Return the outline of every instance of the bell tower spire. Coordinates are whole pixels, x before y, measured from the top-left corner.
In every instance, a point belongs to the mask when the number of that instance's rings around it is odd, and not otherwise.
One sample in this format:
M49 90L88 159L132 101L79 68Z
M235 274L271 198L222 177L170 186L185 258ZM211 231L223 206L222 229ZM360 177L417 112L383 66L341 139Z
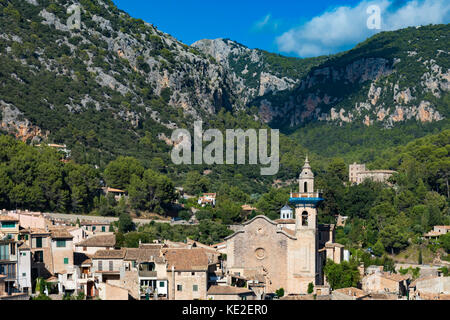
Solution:
M314 191L314 173L312 172L308 157L307 155L306 157L305 162L299 177L299 193L313 193Z

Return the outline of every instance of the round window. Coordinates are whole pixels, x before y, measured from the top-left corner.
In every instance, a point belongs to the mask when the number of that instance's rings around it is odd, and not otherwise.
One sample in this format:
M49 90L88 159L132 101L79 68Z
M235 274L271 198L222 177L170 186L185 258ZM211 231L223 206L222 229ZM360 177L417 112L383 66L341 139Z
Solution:
M260 259L260 260L265 258L266 254L265 249L261 248L259 248L255 250L255 254L258 259Z

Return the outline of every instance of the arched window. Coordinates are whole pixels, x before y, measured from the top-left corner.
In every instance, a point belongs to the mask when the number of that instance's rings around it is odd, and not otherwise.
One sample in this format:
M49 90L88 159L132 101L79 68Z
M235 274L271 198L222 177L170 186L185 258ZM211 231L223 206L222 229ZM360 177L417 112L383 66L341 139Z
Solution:
M305 210L302 214L302 226L308 226L308 212L306 211Z
M307 193L308 191L308 189L307 182L304 182L304 192Z

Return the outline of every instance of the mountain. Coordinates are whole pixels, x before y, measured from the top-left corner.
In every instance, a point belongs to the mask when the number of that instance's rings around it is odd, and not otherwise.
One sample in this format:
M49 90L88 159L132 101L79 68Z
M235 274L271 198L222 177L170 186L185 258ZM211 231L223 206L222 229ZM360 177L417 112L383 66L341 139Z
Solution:
M323 63L312 68L293 89L275 93L269 93L253 102L258 105L260 118L265 122L280 127L294 127L315 120L333 122L340 124L358 122L370 126L377 122L388 128L411 119L424 123L448 119L450 102L449 92L450 68L450 25L435 25L380 33L360 44L351 50L331 57Z
M313 67L327 60L327 57L323 57L303 59L282 56L258 49L252 49L248 48L243 45L229 39L217 39L213 40L206 39L195 42L192 46L205 54L213 57L218 63L224 67L233 82L233 89L241 98L245 105L256 98L271 93L293 89L307 73Z
M158 157L168 163L172 129L182 127L191 128L194 120L203 119L206 127L216 125L226 128L271 125L289 133L319 123L327 126L344 124L370 126L380 124L381 128L398 127L411 120L420 123L434 123L438 128L447 124L449 107L449 25L428 26L380 33L348 51L333 56L304 59L285 57L257 49L251 49L229 39L201 40L189 47L153 25L132 17L120 10L109 0L11 0L0 0L0 92L1 128L20 139L35 143L43 140L67 144L75 161L103 166L119 155L133 155L148 165L152 158ZM66 11L71 4L81 5L81 29L71 29L66 25L70 15ZM282 150L303 153L306 146L295 134L283 140ZM413 139L425 134L425 130L419 129Z

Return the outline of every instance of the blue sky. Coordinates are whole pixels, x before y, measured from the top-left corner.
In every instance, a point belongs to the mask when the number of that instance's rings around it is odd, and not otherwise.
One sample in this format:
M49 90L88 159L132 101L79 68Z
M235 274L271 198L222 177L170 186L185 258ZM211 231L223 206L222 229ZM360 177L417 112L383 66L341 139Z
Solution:
M307 57L334 53L348 49L379 31L398 29L402 27L441 23L450 23L450 1L446 0L347 0L343 1L317 0L306 1L302 0L258 0L229 0L225 1L203 0L113 0L118 7L133 16L155 25L161 30L170 34L189 45L200 39L229 38L252 48L258 48L291 56ZM375 4L380 10L380 29L368 29L367 22L373 12L367 14L367 8Z

